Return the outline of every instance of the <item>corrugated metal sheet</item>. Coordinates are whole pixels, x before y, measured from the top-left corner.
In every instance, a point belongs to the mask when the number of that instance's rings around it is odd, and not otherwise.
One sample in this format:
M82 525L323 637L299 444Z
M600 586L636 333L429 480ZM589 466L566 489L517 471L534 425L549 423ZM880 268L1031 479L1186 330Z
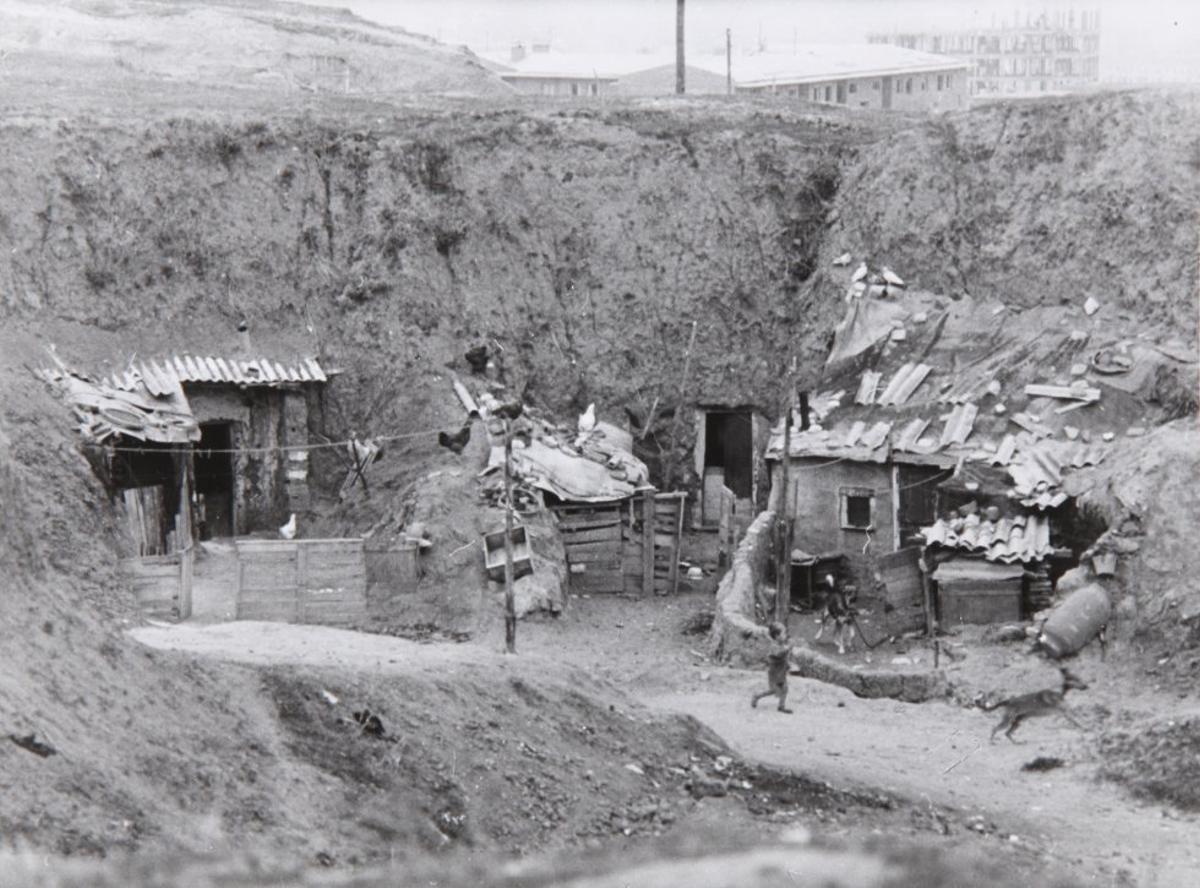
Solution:
M956 406L947 420L940 439L939 448L944 448L952 444L964 444L971 434L978 409L973 402Z
M855 397L855 404L868 405L874 404L877 390L882 374L878 372L866 369L863 373L858 390Z
M1005 518L995 522L980 520L977 514L964 519L956 519L950 522L940 518L934 525L920 530L928 545L938 545L982 554L989 561L1004 563L1027 562L1045 559L1051 550L1049 521L1045 518L1035 515L1022 515L1011 519Z
M793 431L790 441L790 452L793 457L813 457L851 460L865 462L881 463L886 461L888 454L888 448L859 446L848 446L845 442L847 435L843 429L798 432ZM765 455L767 459L778 459L782 452L783 439L781 427L772 431Z
M105 384L124 391L134 391L142 385L152 394L168 393L181 383L205 382L255 386L318 382L326 382L328 377L315 358L306 358L284 364L264 358L245 360L207 356L176 355L161 361L142 361L101 381Z
M1007 466L1012 460L1016 452L1017 442L1016 436L1009 434L1004 437L994 454L987 461L995 466Z
M908 423L894 440L893 445L896 450L903 451L911 451L915 449L915 445L931 422L927 419L917 418Z
M63 369L48 369L38 374L60 390L78 418L80 432L86 439L101 443L117 435L165 444L186 444L200 439L200 428L179 385L159 387L161 394L154 394L149 387L139 382L127 389L90 381ZM156 379L156 385L164 381Z
M892 427L892 423L881 421L875 424L865 434L862 439L862 445L873 450L880 447L887 439L889 433Z
M906 363L895 374L883 392L877 399L877 403L882 406L898 406L904 404L926 378L932 369L930 365L922 364Z

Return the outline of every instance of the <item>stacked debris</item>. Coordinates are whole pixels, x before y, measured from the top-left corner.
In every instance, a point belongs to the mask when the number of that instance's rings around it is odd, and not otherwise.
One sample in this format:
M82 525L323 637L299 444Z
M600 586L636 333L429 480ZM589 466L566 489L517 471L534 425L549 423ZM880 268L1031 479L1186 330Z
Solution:
M604 502L625 499L649 482L647 467L632 454L632 436L626 431L606 422L595 420L594 406L590 406L575 429L555 422L522 405L502 401L489 391L474 399L460 383L455 386L466 409L483 417L490 444L489 462L481 474L480 496L486 503L505 506L503 474L505 426L512 438L510 467L514 509L525 514L540 509L546 492L564 502Z
M51 385L71 408L79 422L79 432L86 442L103 443L116 436L167 444L186 444L200 439L200 429L177 378L166 374L138 376L121 388L108 381L95 382L84 374L71 369L51 350L54 366L36 372L37 376Z

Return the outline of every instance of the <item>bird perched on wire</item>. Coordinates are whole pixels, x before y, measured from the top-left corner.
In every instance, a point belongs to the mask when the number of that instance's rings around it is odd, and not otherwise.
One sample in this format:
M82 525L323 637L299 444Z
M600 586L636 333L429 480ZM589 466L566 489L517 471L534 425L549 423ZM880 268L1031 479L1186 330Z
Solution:
M469 419L458 432L451 434L443 431L438 433L438 441L439 445L448 449L457 454L461 454L468 443L470 439L470 428L471 424Z
M279 533L281 538L287 540L294 539L297 529L296 513L291 513L287 522L279 528Z
M596 422L595 407L594 403L590 403L584 413L579 416L578 423L578 432L585 434L591 431L595 428Z

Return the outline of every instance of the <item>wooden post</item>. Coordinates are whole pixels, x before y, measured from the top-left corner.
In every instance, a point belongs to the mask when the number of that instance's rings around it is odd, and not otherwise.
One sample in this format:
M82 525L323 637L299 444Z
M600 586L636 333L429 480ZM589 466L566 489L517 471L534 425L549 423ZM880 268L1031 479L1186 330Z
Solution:
M921 574L926 620L926 630L934 649L934 668L938 668L940 657L940 645L937 636L937 625L928 569L924 556L923 554L918 562Z
M782 494L780 506L781 515L777 516L777 531L778 535L776 569L776 620L787 625L791 599L790 588L791 556L790 481L790 447L793 401L794 373L790 368L785 381L786 390L783 402L783 446L781 456L781 480Z
M193 570L194 551L191 506L191 482L192 453L189 449L182 462L180 503L176 527L177 544L180 551L180 569L178 603L177 609L179 621L188 619L192 612Z
M685 43L684 32L685 10L685 0L677 0L676 33L676 78L675 93L680 94L685 94Z
M684 509L686 501L686 492L682 492L677 499L678 509L676 520L675 536L670 549L672 556L672 560L670 568L670 579L671 595L678 594L680 551L684 518Z
M726 28L726 76L727 94L732 95L734 91L733 87L731 57L731 29Z
M513 511L511 473L511 457L512 439L509 420L505 419L503 425L505 454L504 465L504 484L506 504L505 515L505 535L504 539L505 559L504 581L505 585L505 653L516 653L516 626L512 534L513 528Z
M642 596L654 595L655 587L655 551L656 507L655 492L653 488L649 488L643 491L642 500L643 544L643 568Z

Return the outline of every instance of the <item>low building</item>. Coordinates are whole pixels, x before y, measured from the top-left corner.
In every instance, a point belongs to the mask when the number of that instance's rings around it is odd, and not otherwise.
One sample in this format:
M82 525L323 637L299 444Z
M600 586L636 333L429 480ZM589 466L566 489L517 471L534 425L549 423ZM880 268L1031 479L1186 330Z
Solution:
M957 30L871 34L867 39L872 43L954 56L970 63L969 82L970 95L977 97L1018 97L1075 91L1095 86L1100 77L1100 11L1069 11L1040 15L993 27Z
M946 111L966 108L969 102L967 77L971 66L963 60L893 46L864 44L860 45L801 45L794 53L761 53L733 58L733 76L738 94L764 94L793 97L797 100L862 109L929 111Z
M309 510L309 429L321 426L323 388L329 376L315 359L277 360L176 355L157 360L142 360L96 381L64 368L48 371L81 418L80 431L93 448L93 460L113 490L125 501L141 554L169 553L185 546L182 527L200 538L244 535L259 531L274 532L287 521L290 513Z
M546 44L536 44L528 51L518 44L506 59L490 59L489 64L500 78L520 92L533 95L562 97L639 96L669 95L675 93L676 75L675 59L673 52L637 53L570 53L553 50ZM685 93L690 94L725 94L728 90L723 58L718 69L711 65L685 64Z

